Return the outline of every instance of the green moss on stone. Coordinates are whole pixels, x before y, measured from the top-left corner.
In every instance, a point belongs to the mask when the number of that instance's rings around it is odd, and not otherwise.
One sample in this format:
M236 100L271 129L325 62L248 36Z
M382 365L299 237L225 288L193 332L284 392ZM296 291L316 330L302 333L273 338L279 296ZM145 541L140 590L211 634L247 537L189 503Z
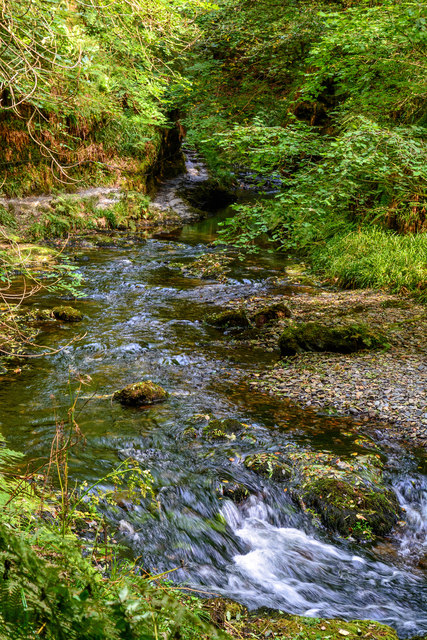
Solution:
M211 418L202 430L202 434L206 437L212 440L215 439L231 439L241 433L245 427L238 420L230 418L226 419L221 419Z
M113 395L113 400L118 401L122 404L128 406L138 406L155 404L164 400L167 398L168 394L161 386L149 380L132 384L119 391L116 391Z
M249 497L250 493L246 486L241 483L235 482L230 482L223 480L217 489L217 493L219 493L222 497L227 498L237 504L241 503Z
M365 349L373 349L388 346L386 338L382 333L364 324L337 325L332 327L312 322L308 322L287 326L281 336L279 342L280 351L282 356L291 356L306 351L350 353Z
M260 640L267 638L275 638L282 640L341 640L345 637L349 640L355 640L359 638L369 638L369 640L399 640L396 632L391 628L380 623L368 620L358 620L346 621L338 619L327 620L286 614L268 609L249 612L244 606L224 598L212 598L203 601L203 606L210 618L219 628L227 630L233 629L233 636L243 639Z
M70 306L58 306L54 308L53 307L52 312L55 318L61 320L65 322L78 322L83 319L83 315L81 311Z
M396 496L392 491L385 489L375 490L365 486L355 486L346 481L333 478L321 478L308 484L305 488L302 498L306 506L313 509L320 517L323 524L330 529L339 533L344 536L352 536L358 538L371 538L372 534L384 536L391 530L397 519L400 510Z
M244 463L247 468L258 474L276 481L283 481L289 479L292 474L291 468L282 462L280 460L276 454L268 453L260 453L247 456Z
M246 312L242 309L237 309L235 310L228 310L215 314L208 315L205 319L205 322L208 324L218 328L225 328L234 327L245 328L249 327L249 321Z

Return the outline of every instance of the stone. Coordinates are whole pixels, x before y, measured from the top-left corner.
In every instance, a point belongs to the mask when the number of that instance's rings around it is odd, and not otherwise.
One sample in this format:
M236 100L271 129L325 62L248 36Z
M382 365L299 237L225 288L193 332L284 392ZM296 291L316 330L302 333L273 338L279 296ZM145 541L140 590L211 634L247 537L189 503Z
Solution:
M244 462L245 467L253 471L258 474L276 481L282 481L290 479L292 472L289 466L278 459L277 455L270 453L261 453L247 456Z
M150 405L164 401L168 397L168 393L159 385L149 380L128 385L124 389L117 391L113 394L113 400L117 401L126 406L137 406Z
M53 316L57 319L66 322L78 322L83 319L83 315L81 311L70 306L57 306L52 309Z
M242 309L237 309L235 310L228 310L215 314L210 315L205 318L205 322L210 325L219 328L225 328L234 327L245 328L249 327L249 321L246 312Z
M308 322L290 325L284 330L279 340L279 345L282 356L290 356L307 351L324 352L351 353L365 349L372 349L389 346L385 337L380 331L371 329L368 325L362 324L336 325L332 327L314 322Z
M394 492L383 487L357 486L345 480L325 477L316 479L307 485L301 499L307 507L313 509L319 516L323 524L330 530L335 531L346 537L350 536L359 539L368 539L376 535L383 536L390 532L397 520L400 512L400 508Z

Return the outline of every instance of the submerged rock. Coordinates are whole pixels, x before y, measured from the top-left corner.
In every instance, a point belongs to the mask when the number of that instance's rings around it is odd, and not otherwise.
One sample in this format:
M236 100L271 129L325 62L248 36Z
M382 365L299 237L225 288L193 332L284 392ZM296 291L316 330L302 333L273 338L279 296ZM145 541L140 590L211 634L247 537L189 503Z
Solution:
M227 328L231 327L247 328L250 324L246 312L242 309L237 309L233 310L228 310L215 314L210 315L205 318L205 322L210 325L219 328Z
M209 439L213 440L216 439L233 439L245 429L244 425L237 420L231 418L221 419L211 418L202 430L202 434Z
M246 500L250 496L250 492L246 486L241 483L235 482L230 482L223 480L218 487L217 491L222 497L227 498L236 504L239 504Z
M291 356L305 351L350 353L365 349L373 349L388 346L385 336L381 333L364 324L337 325L332 327L312 322L289 325L283 332L279 340L279 345L282 356Z
M284 304L279 302L274 304L268 305L258 310L251 318L252 322L256 325L257 328L260 328L269 322L283 318L291 317L291 312L289 308Z
M307 485L303 494L302 498L306 506L313 509L319 516L323 524L329 529L337 532L344 536L351 536L358 539L369 539L375 535L384 536L391 530L397 520L400 509L396 496L392 491L384 488L373 488L365 486L356 485L344 480L333 478L320 478Z
M113 394L113 400L117 401L126 406L134 406L151 405L163 401L167 398L168 394L161 386L149 380L128 385L124 389L117 391Z
M58 306L52 309L53 316L57 319L67 322L78 322L83 319L83 315L81 311L70 306Z
M283 481L288 479L292 476L292 471L290 467L281 461L279 459L277 455L270 453L260 453L247 456L244 462L245 466L259 475L270 478L275 481Z

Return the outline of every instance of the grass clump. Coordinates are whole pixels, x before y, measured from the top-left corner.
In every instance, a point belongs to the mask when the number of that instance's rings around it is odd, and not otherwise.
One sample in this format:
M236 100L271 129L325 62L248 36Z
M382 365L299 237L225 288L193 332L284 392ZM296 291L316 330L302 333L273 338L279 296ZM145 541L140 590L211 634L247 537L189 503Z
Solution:
M386 230L370 227L353 233L349 233L331 238L323 247L313 254L313 264L315 268L321 270L327 277L335 279L339 285L351 288L368 287L385 289L394 293L411 293L427 302L427 234L400 235Z

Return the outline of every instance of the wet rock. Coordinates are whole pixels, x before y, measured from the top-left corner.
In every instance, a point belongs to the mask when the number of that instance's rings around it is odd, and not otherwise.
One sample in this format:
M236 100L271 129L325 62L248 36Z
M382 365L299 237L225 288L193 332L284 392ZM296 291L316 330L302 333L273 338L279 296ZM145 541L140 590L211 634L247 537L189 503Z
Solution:
M304 640L327 640L347 637L351 640L359 637L368 638L372 640L398 640L398 636L394 629L380 623L367 620L360 620L346 621L338 619L324 619L284 614L280 611L264 608L249 612L247 608L240 604L224 598L210 598L202 601L202 605L215 625L227 631L231 628L236 632L236 637L247 638L280 638L280 640L293 640L297 638L304 638Z
M237 420L231 418L221 419L211 418L202 430L202 434L209 439L213 440L218 439L233 439L245 429L244 425Z
M250 492L243 484L236 482L230 482L223 480L217 489L218 493L225 498L227 498L236 504L240 504L250 496Z
M70 306L58 306L52 309L53 315L55 318L65 322L78 322L83 319L83 315L81 311Z
M305 489L302 498L306 506L312 509L319 515L322 522L327 528L344 536L351 536L357 539L369 539L376 535L383 536L390 532L397 520L400 510L396 496L391 490L354 485L347 481L334 478L320 478L310 483Z
M210 315L205 318L205 322L210 325L219 328L234 328L232 327L247 328L250 324L246 312L242 309L237 309L233 310L228 310L215 314Z
M365 349L373 349L387 346L386 338L380 331L375 330L364 324L356 324L328 326L312 322L289 325L283 332L279 340L279 345L282 356L291 356L305 351L350 353Z
M55 317L53 311L48 309L36 309L34 313L34 319L41 322L46 321L52 321Z
M233 262L234 258L225 254L212 253L208 253L196 259L193 263L183 265L177 264L180 268L183 274L189 276L199 278L205 280L215 280L221 282L226 282L229 271L229 264Z
M128 385L124 389L117 391L113 394L113 400L117 401L126 406L134 406L151 405L163 401L167 398L168 394L161 386L149 380Z
M276 454L268 453L261 453L247 456L244 462L245 466L259 475L269 478L275 481L282 481L290 479L292 475L292 471L290 467L281 461Z
M258 310L251 318L252 322L259 328L272 321L284 318L291 317L291 312L289 308L284 304L279 302L274 304L268 305Z

